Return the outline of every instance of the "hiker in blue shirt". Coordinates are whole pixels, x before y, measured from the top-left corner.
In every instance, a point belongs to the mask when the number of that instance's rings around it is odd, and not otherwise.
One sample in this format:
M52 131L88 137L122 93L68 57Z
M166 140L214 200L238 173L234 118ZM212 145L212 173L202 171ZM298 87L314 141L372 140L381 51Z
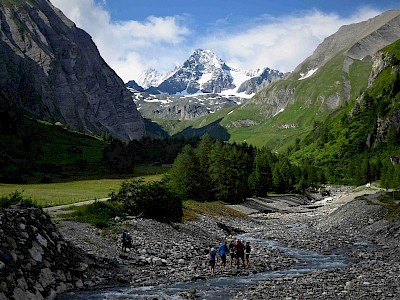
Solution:
M218 254L221 258L221 266L224 267L226 266L226 256L228 252L227 242L225 240L224 243L221 243L218 250Z

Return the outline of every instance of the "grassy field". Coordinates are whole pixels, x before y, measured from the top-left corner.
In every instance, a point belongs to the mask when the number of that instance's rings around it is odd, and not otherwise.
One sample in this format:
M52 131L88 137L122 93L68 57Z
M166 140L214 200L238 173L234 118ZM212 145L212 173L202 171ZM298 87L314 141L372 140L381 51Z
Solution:
M98 180L89 180L61 183L39 184L0 184L0 197L7 196L16 191L21 192L24 198L31 198L34 203L40 206L44 207L68 204L89 200L105 198L112 192L116 192L119 190L121 183L128 179L102 179ZM161 174L139 176L146 182L150 182L160 180L163 175Z

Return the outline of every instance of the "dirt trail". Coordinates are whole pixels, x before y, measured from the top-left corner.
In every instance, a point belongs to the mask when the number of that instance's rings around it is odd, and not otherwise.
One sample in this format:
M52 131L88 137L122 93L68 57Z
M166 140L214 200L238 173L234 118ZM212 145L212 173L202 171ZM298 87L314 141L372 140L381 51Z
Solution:
M67 209L76 206L81 206L91 204L96 202L100 202L109 200L111 198L100 198L102 199L97 199L84 201L70 204L55 206L51 207L47 207L43 209L43 210L51 216L54 216L63 214L67 214L71 212L72 211Z

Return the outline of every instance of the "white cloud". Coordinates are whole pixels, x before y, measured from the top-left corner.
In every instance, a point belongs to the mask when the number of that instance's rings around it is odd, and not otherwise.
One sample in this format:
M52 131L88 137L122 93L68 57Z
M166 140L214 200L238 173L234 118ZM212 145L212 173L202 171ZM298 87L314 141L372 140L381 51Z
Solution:
M125 82L131 79L137 79L144 70L151 67L161 72L171 71L175 66L180 65L186 60L195 48L209 49L213 51L231 66L243 69L250 69L268 67L286 72L291 71L301 62L312 53L324 38L334 33L343 25L363 21L379 14L381 12L367 8L355 12L352 17L342 18L334 14L327 14L314 10L295 15L291 15L277 18L267 15L249 21L249 23L229 30L220 29L211 33L207 30L207 36L199 37L189 27L190 21L188 16L148 17L143 23L134 20L123 22L114 22L103 5L97 3L93 0L52 0L53 4L60 9L81 28L90 34L98 47L102 56Z
M264 16L258 24L240 31L232 32L219 32L212 36L206 37L199 43L204 47L213 50L226 61L229 65L243 69L251 69L263 67L268 67L287 72L291 71L300 63L313 52L318 45L328 36L336 32L342 25L360 22L379 14L381 12L371 9L363 9L358 11L352 16L348 18L341 18L337 15L333 14L325 14L317 10L310 11L306 14L274 18L270 16Z
M143 22L139 22L134 20L123 22L113 22L105 8L101 4L97 4L94 0L52 0L53 5L59 8L70 19L75 22L77 26L83 29L91 35L104 59L117 73L125 82L131 79L137 78L144 70L150 67L160 67L160 71L165 71L173 69L175 65L182 63L182 61L177 61L176 57L182 52L184 48L183 44L191 31L184 24L184 17L177 16L163 17L158 17L150 16Z

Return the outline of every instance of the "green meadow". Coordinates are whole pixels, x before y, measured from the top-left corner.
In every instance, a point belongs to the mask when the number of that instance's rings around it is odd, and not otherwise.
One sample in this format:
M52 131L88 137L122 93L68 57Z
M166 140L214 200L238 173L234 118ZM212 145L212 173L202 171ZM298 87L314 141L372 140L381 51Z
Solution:
M24 198L29 198L36 204L43 207L54 206L74 203L89 200L99 199L108 197L111 192L117 192L119 189L123 181L129 180L129 178L121 178L117 179L86 180L60 183L36 184L6 184L0 183L0 197L8 196L16 191L20 192ZM147 175L139 176L139 178L143 178L144 182L153 182L161 179L163 175L161 174L155 174L151 175Z

